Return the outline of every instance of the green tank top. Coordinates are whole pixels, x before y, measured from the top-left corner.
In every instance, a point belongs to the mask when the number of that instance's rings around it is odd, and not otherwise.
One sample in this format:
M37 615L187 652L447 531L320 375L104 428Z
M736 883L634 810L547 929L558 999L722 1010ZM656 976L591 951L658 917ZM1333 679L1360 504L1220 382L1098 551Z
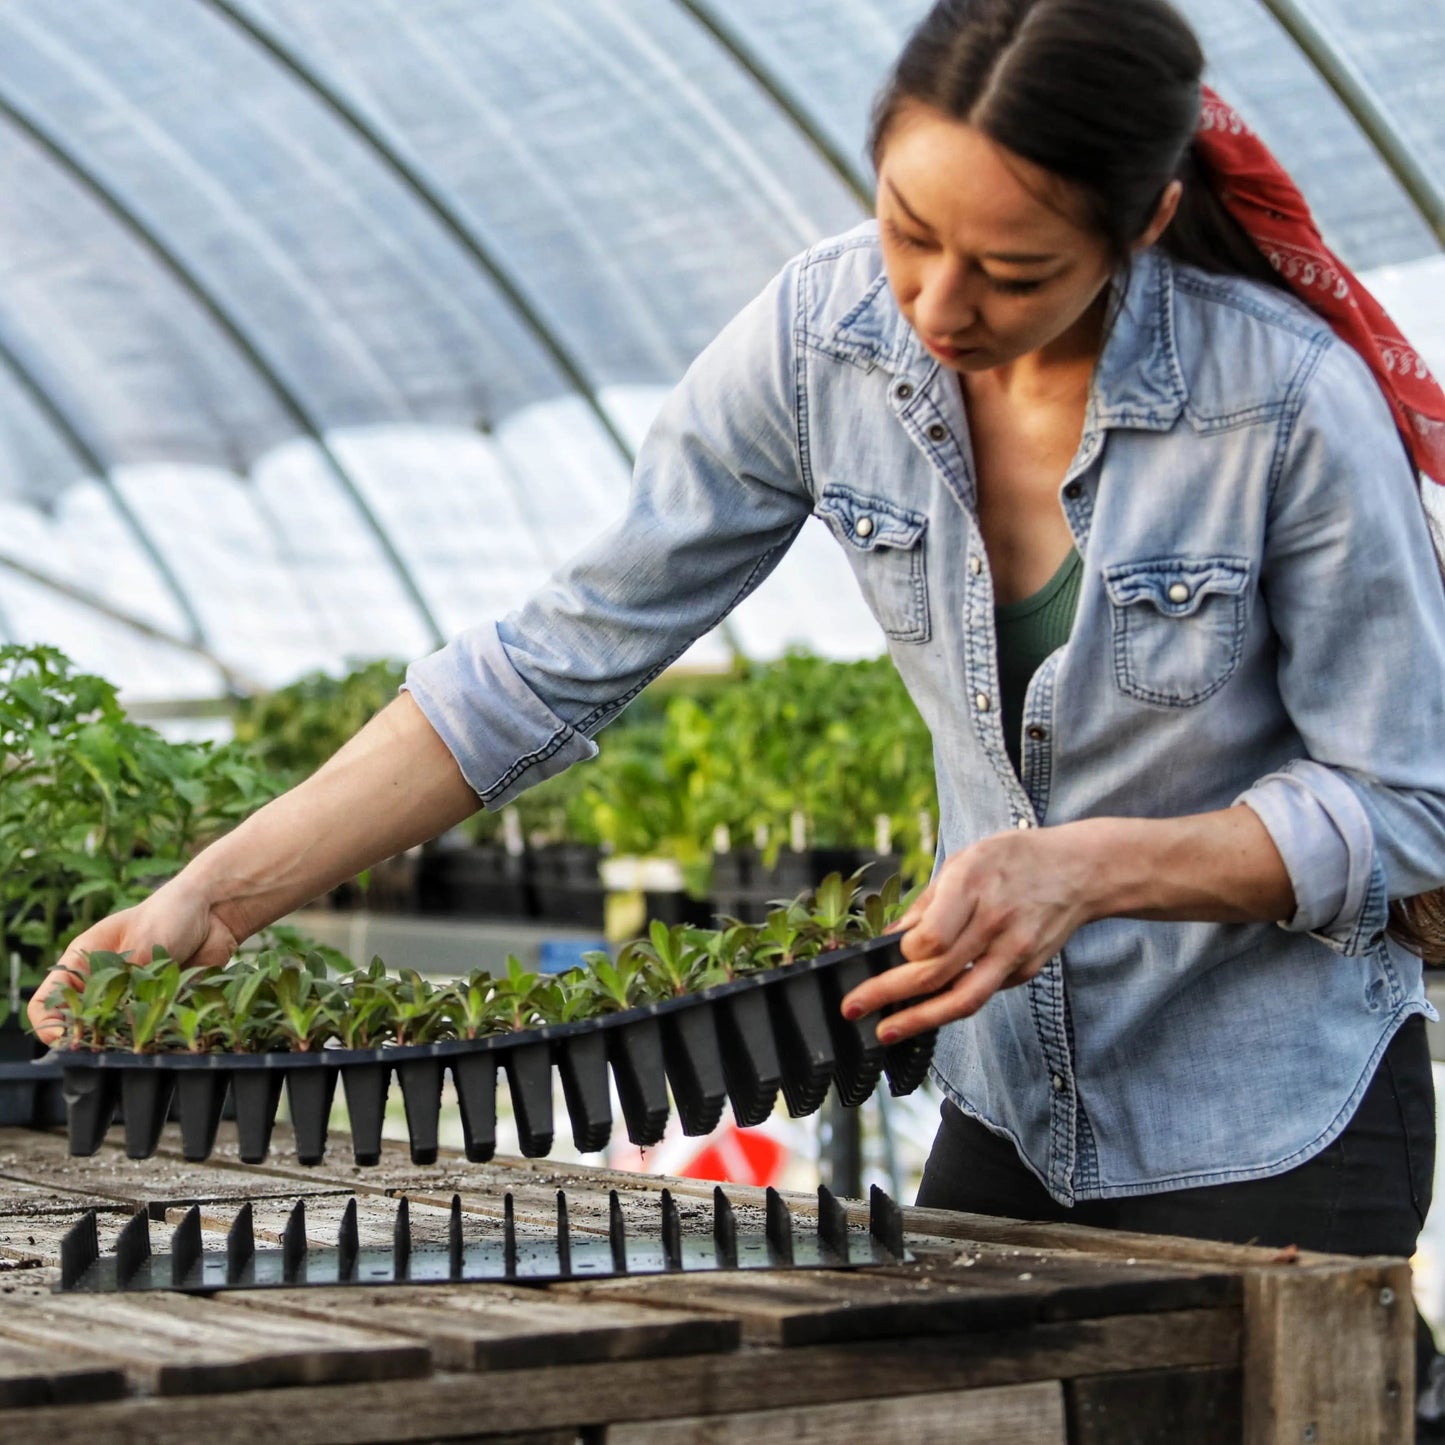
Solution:
M1029 597L995 607L1001 718L1008 753L1016 771L1021 772L1021 729L1027 687L1039 665L1068 639L1074 621L1082 573L1082 560L1078 550L1072 548L1058 570L1044 587Z

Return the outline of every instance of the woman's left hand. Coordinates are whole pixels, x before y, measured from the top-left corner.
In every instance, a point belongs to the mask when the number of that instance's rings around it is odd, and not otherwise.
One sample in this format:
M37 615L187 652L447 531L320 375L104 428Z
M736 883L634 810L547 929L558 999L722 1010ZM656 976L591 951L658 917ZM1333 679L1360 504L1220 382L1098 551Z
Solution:
M851 1019L911 999L919 1000L880 1022L878 1038L887 1044L977 1012L997 990L1025 983L1039 973L1082 924L1104 917L1240 922L1288 920L1297 909L1291 879L1265 825L1247 804L1216 811L1167 819L1095 818L989 836L950 857L900 921L904 963L859 986L844 998L842 1010Z
M900 921L904 962L849 992L841 1008L852 1019L907 999L920 1000L880 1022L879 1041L889 1043L976 1013L996 991L1024 983L1039 973L1079 926L1093 918L1090 880L1098 863L1076 824L992 835L950 857Z

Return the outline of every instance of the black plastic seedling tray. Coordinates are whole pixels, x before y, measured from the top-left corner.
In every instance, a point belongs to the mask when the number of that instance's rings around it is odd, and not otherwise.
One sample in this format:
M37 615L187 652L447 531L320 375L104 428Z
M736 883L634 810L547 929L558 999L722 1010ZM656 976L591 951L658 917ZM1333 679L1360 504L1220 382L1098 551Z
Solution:
M413 1162L430 1165L438 1156L438 1122L444 1075L451 1074L458 1094L466 1155L473 1162L487 1162L496 1149L497 1074L506 1076L523 1155L546 1157L554 1142L553 1070L561 1079L574 1144L583 1153L603 1148L613 1127L611 1076L630 1140L643 1148L661 1141L674 1102L686 1135L708 1134L729 1104L739 1125L754 1126L770 1115L780 1091L794 1118L816 1112L833 1086L848 1106L863 1102L885 1074L895 1096L914 1091L925 1079L936 1039L932 1032L886 1048L876 1041L877 1014L851 1022L840 1014L841 1000L852 988L902 961L897 933L687 996L593 1020L478 1039L405 1047L248 1055L137 1054L69 1052L62 1055L71 1154L95 1154L121 1106L127 1155L139 1159L153 1154L173 1099L179 1114L184 1158L198 1162L210 1156L227 1093L234 1103L241 1160L255 1164L266 1157L283 1087L287 1095L299 1162L316 1165L325 1156L329 1115L339 1079L349 1112L354 1158L360 1166L378 1163L386 1101L393 1075L402 1093Z
M0 1059L0 1127L46 1128L62 1122L65 1116L61 1095L62 1071L59 1061L44 1059L32 1062L24 1060L8 1061Z
M313 1246L307 1238L304 1200L295 1203L277 1249L256 1249L251 1204L244 1204L229 1229L223 1250L204 1249L199 1206L193 1206L173 1233L169 1254L152 1254L148 1210L141 1208L121 1231L112 1256L101 1256L96 1211L88 1211L62 1240L60 1292L99 1293L166 1290L197 1294L229 1289L349 1285L438 1284L496 1280L532 1283L666 1273L779 1268L844 1269L906 1261L902 1210L876 1185L871 1192L868 1233L850 1229L844 1205L820 1186L816 1230L796 1230L786 1201L770 1187L766 1195L765 1228L761 1235L739 1231L730 1201L721 1187L714 1188L714 1226L708 1235L683 1235L678 1207L667 1189L661 1190L657 1234L628 1235L617 1191L611 1191L608 1233L571 1229L565 1192L559 1190L554 1237L518 1237L512 1194L505 1194L501 1231L467 1239L459 1195L452 1198L447 1245L414 1246L407 1199L399 1200L390 1248L360 1246L355 1198L347 1203L334 1246Z

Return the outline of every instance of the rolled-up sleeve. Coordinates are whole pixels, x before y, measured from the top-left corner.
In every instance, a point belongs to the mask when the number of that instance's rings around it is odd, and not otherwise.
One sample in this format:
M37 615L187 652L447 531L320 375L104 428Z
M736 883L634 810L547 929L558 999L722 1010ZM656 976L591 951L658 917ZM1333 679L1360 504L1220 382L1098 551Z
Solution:
M1302 386L1297 414L1278 451L1261 591L1279 640L1279 681L1283 701L1308 753L1258 780L1238 799L1253 809L1272 836L1295 889L1296 912L1283 926L1313 934L1338 952L1357 955L1376 945L1387 924L1389 900L1431 890L1445 881L1445 591L1412 474L1383 397L1360 359L1343 343L1331 342Z
M470 629L408 669L405 684L486 807L499 807L516 794L596 752L592 737L669 664L726 617L774 568L813 508L799 453L794 346L798 262L792 263L705 349L660 411L639 453L626 513L506 618Z

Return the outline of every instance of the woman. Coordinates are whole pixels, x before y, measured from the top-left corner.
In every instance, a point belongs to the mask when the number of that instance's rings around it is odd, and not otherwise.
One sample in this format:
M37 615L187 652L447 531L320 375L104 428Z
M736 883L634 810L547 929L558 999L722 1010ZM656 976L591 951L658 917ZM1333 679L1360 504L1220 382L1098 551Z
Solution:
M1420 960L1385 935L1390 905L1445 883L1445 599L1394 412L1361 356L1284 290L1206 184L1197 147L1202 56L1186 24L1161 0L944 0L911 40L877 112L878 221L797 257L697 360L648 436L626 517L516 612L411 667L405 693L310 780L220 841L146 903L83 934L61 964L74 969L87 949L150 949L219 965L248 934L329 886L596 752L591 738L655 675L756 586L814 512L845 550L936 743L943 863L905 922L905 964L848 997L850 1014L925 994L879 1029L889 1038L945 1023L936 1065L949 1099L921 1198L929 1204L1407 1255L1428 1203L1434 1137Z

